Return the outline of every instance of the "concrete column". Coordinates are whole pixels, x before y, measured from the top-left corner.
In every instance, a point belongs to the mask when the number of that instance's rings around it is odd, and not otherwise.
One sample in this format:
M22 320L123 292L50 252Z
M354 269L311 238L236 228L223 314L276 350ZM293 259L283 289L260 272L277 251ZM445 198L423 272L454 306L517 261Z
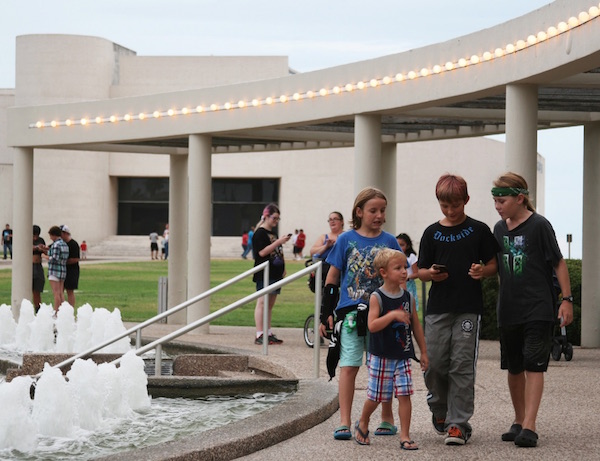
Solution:
M169 309L187 300L187 281L188 269L187 262L188 240L187 226L188 222L188 210L187 206L188 192L188 155L172 155L170 157L169 194L169 245L168 268L169 279L168 292L168 307ZM186 324L187 318L186 311L182 310L168 317L168 324Z
M22 299L32 299L32 266L31 257L32 247L33 205L33 148L14 148L13 187L14 194L13 211L13 255L12 269L11 302L13 313L17 321L19 316Z
M584 154L583 177L583 210L582 285L581 343L585 347L596 348L600 347L600 284L598 284L598 275L600 271L600 245L598 241L598 235L600 235L600 206L598 202L600 195L600 150L600 121L584 125Z
M505 158L507 171L513 171L523 176L527 181L532 202L535 206L536 201L537 175L537 139L538 105L537 86L515 84L506 86L506 144L505 148L506 154Z
M188 299L210 289L210 258L212 205L211 192L211 171L212 137L207 135L190 135L189 140L188 173L188 185L189 189L188 210ZM211 313L209 299L205 299L187 308L187 320L188 324ZM208 325L204 325L197 332L208 333Z
M355 195L361 190L368 186L372 186L382 188L382 182L381 125L381 120L380 116L374 115L355 115L355 178L354 183Z
M382 146L382 189L385 193L388 199L388 205L386 211L386 224L384 228L389 233L396 235L398 231L398 226L401 226L397 219L397 214L398 204L400 200L405 200L408 190L401 185L397 187L397 147L396 143L384 143Z

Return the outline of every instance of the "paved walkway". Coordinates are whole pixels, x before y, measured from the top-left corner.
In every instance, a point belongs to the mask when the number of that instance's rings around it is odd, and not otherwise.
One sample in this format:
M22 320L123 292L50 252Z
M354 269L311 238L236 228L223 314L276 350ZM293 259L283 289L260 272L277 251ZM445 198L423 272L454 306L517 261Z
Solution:
M473 435L467 445L460 447L445 447L442 437L433 432L425 399L426 389L417 364L413 371L415 386L411 435L420 446L420 450L405 454L419 460L513 460L600 460L600 399L598 391L600 384L600 350L575 349L572 362L552 361L546 377L546 387L538 419L539 446L534 449L517 448L514 444L500 441L500 434L508 429L512 421L511 405L504 372L499 369L499 347L497 342L482 341L477 371L476 408L472 419ZM317 459L324 460L388 460L400 454L399 437L371 437L372 446L360 446L353 441L335 441L332 437L333 429L339 425L339 411L334 416L322 423L292 438L243 458L249 460ZM304 344L301 329L276 329L276 334L286 341L282 345L269 347L268 359L287 368L301 379L313 379L313 351ZM189 333L180 339L190 343L231 347L247 354L262 355L262 347L253 345L253 328L212 326L208 335ZM358 377L353 408L353 420L358 420L366 394L366 370L362 367ZM173 326L157 325L145 331L144 336L154 337L172 331ZM321 380L327 381L325 362L327 348L321 347ZM377 411L369 429L374 430L379 420ZM329 385L338 386L335 378Z

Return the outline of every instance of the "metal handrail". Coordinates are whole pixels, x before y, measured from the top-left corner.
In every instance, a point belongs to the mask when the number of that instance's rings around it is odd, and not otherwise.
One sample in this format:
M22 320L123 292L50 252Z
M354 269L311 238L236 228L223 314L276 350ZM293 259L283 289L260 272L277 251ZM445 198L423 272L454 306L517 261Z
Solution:
M269 293L302 277L314 271L317 280L321 280L322 274L322 262L318 261L294 274L275 283L269 285L268 268L269 262L267 261L241 274L162 313L133 327L126 331L94 347L73 356L53 366L57 368L72 364L77 359L87 357L97 351L131 334L136 333L136 355L140 355L156 347L155 366L155 374L160 374L160 368L162 344L178 337L227 313L262 296L265 296L264 312L268 309L268 297ZM246 277L260 271L264 269L264 279L267 284L264 288L187 325L141 348L141 330L146 327L221 290ZM319 318L321 302L321 283L315 283L315 324ZM314 347L315 378L319 378L319 347ZM268 341L263 341L263 353L267 354ZM117 365L121 361L122 357L110 362ZM34 377L39 378L40 373ZM264 323L266 327L266 315Z
M155 374L160 373L160 354L162 344L177 338L239 307L268 294L316 270L316 277L322 277L322 262L318 261L312 265L301 270L294 274L279 281L269 285L260 290L214 312L158 339L136 350L136 355L140 355L152 349L157 349L155 361ZM320 314L321 296L321 283L315 283L315 324ZM315 378L319 378L319 354L318 339L315 338L314 356L315 364ZM121 362L122 357L109 362L116 365ZM263 339L263 346L269 343Z
M59 368L71 364L77 359L87 357L97 351L117 341L136 332L136 350L141 346L141 330L205 298L255 273L268 268L268 261L266 261L230 279L213 288L206 291L174 307L151 318L101 343L55 365L52 367ZM34 377L38 378L41 373Z

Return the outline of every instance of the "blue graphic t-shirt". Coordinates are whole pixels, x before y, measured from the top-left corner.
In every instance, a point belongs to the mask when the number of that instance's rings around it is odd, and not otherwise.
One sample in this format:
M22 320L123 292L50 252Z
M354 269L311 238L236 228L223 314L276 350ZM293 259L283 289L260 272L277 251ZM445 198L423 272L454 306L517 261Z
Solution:
M340 235L327 258L326 262L340 270L340 299L336 310L362 303L368 304L370 294L381 285L382 281L375 270L373 264L373 260L380 249L386 247L401 250L394 236L384 231L378 237L364 237L354 230L350 230Z

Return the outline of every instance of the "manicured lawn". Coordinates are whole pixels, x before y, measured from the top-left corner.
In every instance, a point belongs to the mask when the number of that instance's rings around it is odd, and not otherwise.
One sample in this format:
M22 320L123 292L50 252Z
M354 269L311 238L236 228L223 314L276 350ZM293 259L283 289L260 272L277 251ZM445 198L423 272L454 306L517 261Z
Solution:
M141 262L90 264L82 264L79 289L76 293L77 306L88 303L95 308L104 307L112 311L116 306L120 309L123 320L137 322L150 318L157 314L158 282L159 277L167 275L167 263L163 261L145 261ZM314 311L314 295L308 288L305 277L284 287L277 300L273 313L273 327L303 327L306 317ZM212 260L211 265L211 288L251 268L253 264L250 260ZM251 276L223 290L211 297L211 312L234 302L256 291ZM241 307L212 322L217 325L229 325L250 326L254 325L254 301ZM0 270L0 303L10 303L11 270ZM290 261L285 263L288 276L304 268L303 262ZM47 281L41 302L52 303L52 294ZM420 287L418 283L420 297Z

